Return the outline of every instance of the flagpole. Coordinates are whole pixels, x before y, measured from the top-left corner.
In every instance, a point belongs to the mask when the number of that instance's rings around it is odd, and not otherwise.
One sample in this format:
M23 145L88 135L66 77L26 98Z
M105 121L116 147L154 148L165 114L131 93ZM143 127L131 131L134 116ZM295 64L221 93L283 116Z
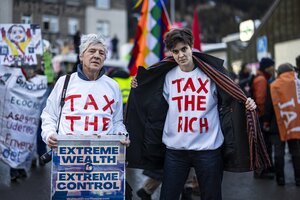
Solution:
M164 3L164 0L160 0L162 5L162 7L165 13L168 13L166 7ZM170 25L173 24L173 23L170 18L169 15L166 15L167 20Z
M175 0L171 0L170 3L170 12L171 24L174 24L175 20Z

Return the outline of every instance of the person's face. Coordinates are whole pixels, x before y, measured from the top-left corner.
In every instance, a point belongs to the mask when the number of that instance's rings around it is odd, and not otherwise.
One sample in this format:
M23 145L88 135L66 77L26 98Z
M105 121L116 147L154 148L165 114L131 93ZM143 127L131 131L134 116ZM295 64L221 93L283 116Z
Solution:
M15 27L12 27L10 35L10 40L16 42L18 42L19 43L24 41L26 36L26 35L23 28L18 26L13 26Z
M175 45L175 46L171 51L171 53L173 57L180 67L181 68L192 68L192 70L194 66L193 62L192 53L192 48L187 44L185 44L181 42L180 42Z
M81 63L82 61L83 70L84 72L95 73L99 72L100 70L103 66L106 56L105 50L104 46L100 43L96 43L98 44L90 44L89 46L80 57Z
M271 66L267 68L266 67L265 72L272 76L274 75L275 71L275 70L274 66Z
M250 74L251 73L251 69L247 66L246 66L243 71L245 74Z

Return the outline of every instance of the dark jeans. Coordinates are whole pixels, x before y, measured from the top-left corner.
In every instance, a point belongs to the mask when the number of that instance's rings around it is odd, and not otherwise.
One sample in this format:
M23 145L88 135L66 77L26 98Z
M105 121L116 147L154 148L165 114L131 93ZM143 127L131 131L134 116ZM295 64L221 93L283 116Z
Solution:
M223 163L220 149L214 150L199 151L185 150L177 150L167 149L166 151L164 169L163 180L160 199L163 200L178 200L183 189L184 185L189 173L191 167L194 167L197 177L199 185L200 191L201 200L222 200L222 195L221 188L223 173Z
M286 142L283 142L280 140L279 133L277 134L272 134L271 137L273 143L275 148L275 153L274 158L275 156L275 166L276 176L284 178L284 166L285 162L284 160L285 152L285 148ZM292 161L294 169L295 180L300 182L300 140L297 139L287 140L289 151L292 157Z

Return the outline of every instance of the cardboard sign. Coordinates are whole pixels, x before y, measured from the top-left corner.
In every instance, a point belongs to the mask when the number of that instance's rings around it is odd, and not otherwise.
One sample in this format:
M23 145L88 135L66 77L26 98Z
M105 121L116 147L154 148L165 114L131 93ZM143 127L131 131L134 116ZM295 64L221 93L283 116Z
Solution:
M39 25L31 24L0 24L0 64L9 66L14 65L16 66L33 65L37 64L36 54L42 54L42 45L41 30Z

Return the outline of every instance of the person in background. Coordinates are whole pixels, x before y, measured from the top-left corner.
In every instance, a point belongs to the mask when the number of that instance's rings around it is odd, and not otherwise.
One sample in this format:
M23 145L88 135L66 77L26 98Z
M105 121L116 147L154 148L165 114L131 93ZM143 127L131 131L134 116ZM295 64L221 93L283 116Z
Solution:
M253 75L251 74L251 70L248 68L246 63L242 63L240 71L238 75L239 80L239 84L241 88L247 97L251 97L252 95L251 86L253 79Z
M127 103L128 98L130 91L131 86L130 86L132 78L128 72L124 69L120 68L115 68L109 71L108 76L115 80L118 84L120 88L122 94L123 110L125 110L125 107Z
M284 157L285 153L285 144L288 144L289 151L292 156L292 161L294 170L294 174L296 186L300 186L300 131L295 129L293 132L292 126L300 126L300 119L297 115L291 118L285 118L285 113L289 112L292 116L292 113L300 113L300 105L295 102L293 105L289 106L292 110L285 110L284 105L287 105L287 102L290 102L291 97L296 97L296 90L291 90L295 84L295 78L296 76L292 64L286 63L279 66L277 70L278 76L270 85L270 87L268 90L265 108L265 114L264 129L268 130L271 140L274 145L274 161L275 167L276 181L279 186L285 185L285 178L284 167L285 161ZM287 134L287 130L281 128L281 134L278 127L278 121L281 125L288 124L287 128L289 128L290 134L293 134L297 137L290 139L282 137ZM275 108L278 108L278 105L282 105L282 111L275 112ZM300 85L300 81L298 78L298 82Z
M72 72L76 72L77 68L77 65L80 64L79 51L80 42L81 38L81 34L79 30L78 29L73 37L73 43L75 51L75 52L77 55L77 60L73 68Z
M229 73L229 77L236 83L239 84L239 81L238 76L234 71L230 71Z
M143 175L147 176L146 180L144 181L143 185L136 193L138 197L142 200L149 200L153 199L151 197L156 190L158 189L162 182L163 172L163 170L143 170Z
M25 79L30 83L32 78L39 74L43 74L43 69L42 71L41 66L40 64L38 65L30 65L24 66L21 70L23 74ZM10 174L11 182L13 182L13 183L18 181L18 179L22 179L27 178L28 174L28 171L24 169L10 167ZM30 158L32 163L31 167L35 167L36 165L36 159L34 154L33 154L34 156ZM37 149L33 149L38 151L39 146L37 143ZM39 111L40 112L42 108L42 104ZM43 142L43 144L46 150L46 146ZM36 59L40 60L40 56ZM39 124L37 127L38 127L39 130ZM38 121L37 123L39 123ZM38 130L37 131L38 133Z
M262 58L259 64L259 69L258 69L256 74L253 79L251 87L252 92L252 96L258 107L258 115L260 123L260 126L262 129L265 115L265 105L268 83L268 81L272 78L274 78L275 69L274 65L274 61L270 58L264 57L266 58ZM254 171L254 178L271 179L275 178L274 177L274 170L273 166L267 169ZM264 137L264 138L268 153L272 161L272 144L270 140L269 134L264 130L262 130Z
M112 50L112 54L111 59L119 59L119 55L118 48L119 39L118 39L117 35L114 35L114 36L111 41Z
M274 61L270 58L262 58L259 64L259 68L253 80L252 85L252 90L253 98L257 104L258 108L258 116L263 119L264 111L265 99L268 85L268 81L274 74Z
M231 145L230 153L226 149L228 143L236 143L234 137L241 136L247 141L246 122L245 112L251 112L255 115L256 104L251 98L247 98L236 84L228 77L228 73L222 65L219 59L192 50L194 38L190 29L173 29L165 35L165 43L172 56L168 57L147 69L140 68L134 83L136 87L132 89L129 97L125 123L128 130L131 134L132 145L127 151L128 167L159 169L162 165L164 169L160 200L171 200L178 199L183 188L191 167L195 169L199 185L201 200L211 199L218 200L222 199L221 186L224 168L230 166L233 170L239 162L239 171L249 169L249 160L240 160L236 153L249 152L248 145ZM258 154L263 165L268 163L267 154ZM234 124L228 123L235 114L237 118ZM227 138L228 130L236 132L231 135L231 139ZM233 107L238 109L233 112L227 112ZM248 131L260 131L254 127ZM256 118L252 118L254 124L257 124ZM238 150L233 148L238 146L243 148ZM263 152L263 140L260 146ZM229 162L230 158L234 158L234 162ZM223 119L225 112L228 119ZM238 124L243 126L233 128ZM223 161L222 150L224 157Z

